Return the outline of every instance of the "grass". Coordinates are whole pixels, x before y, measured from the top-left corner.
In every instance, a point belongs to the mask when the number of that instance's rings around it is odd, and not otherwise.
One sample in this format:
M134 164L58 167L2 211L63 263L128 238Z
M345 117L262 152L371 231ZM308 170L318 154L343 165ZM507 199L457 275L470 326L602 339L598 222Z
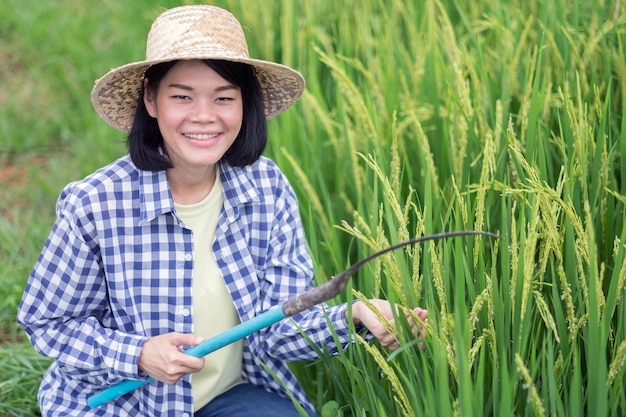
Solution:
M30 416L37 415L38 411L38 406L36 400L36 394L41 378L42 374L50 361L37 354L31 349L19 349L15 346L8 346L0 346L0 366L2 370L3 377L0 381L0 396L3 400L0 403L0 415L5 416Z
M289 64L304 73L308 88L298 105L270 123L269 154L283 168L298 194L319 283L357 259L395 241L445 230L476 229L499 233L503 239L465 238L439 241L393 253L360 271L339 301L382 296L402 306L423 306L429 309L428 335L422 350L402 325L397 331L403 347L394 353L362 340L336 358L321 352L320 362L293 365L323 417L425 415L616 416L626 414L626 320L625 171L622 155L626 150L624 123L626 5L621 1L585 0L544 2L427 0L419 2L386 0L253 3L235 0L214 2L233 11L246 27L251 54ZM0 415L32 415L36 384L22 384L22 377L35 382L44 364L24 341L13 319L23 285L54 219L54 201L64 183L83 176L124 152L123 137L100 122L88 103L92 82L109 68L142 58L147 27L160 10L180 3L106 1L86 4L77 0L46 2L8 0L0 5L0 75L4 82L0 94L0 180L0 288L1 359L13 364L0 367Z

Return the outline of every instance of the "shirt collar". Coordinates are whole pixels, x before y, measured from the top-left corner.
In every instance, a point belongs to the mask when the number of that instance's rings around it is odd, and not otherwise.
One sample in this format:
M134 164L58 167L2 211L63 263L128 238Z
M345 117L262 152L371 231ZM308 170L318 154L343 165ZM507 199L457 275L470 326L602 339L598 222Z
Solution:
M140 208L140 225L147 223L160 215L174 211L174 206L173 199L170 192L166 175L166 171L149 171L139 170L139 186Z
M140 218L140 225L146 224L155 218L166 213L174 212L174 204L165 171L149 171L139 170ZM253 179L254 175L250 166L242 168L233 167L224 162L220 162L220 173L224 191L224 209L228 217L232 218L238 216L238 207L247 203L260 200L260 196Z
M224 191L224 210L228 218L232 219L238 215L238 207L254 201L260 201L260 195L253 180L254 174L252 167L256 164L242 168L233 167L224 162L220 162L220 170Z

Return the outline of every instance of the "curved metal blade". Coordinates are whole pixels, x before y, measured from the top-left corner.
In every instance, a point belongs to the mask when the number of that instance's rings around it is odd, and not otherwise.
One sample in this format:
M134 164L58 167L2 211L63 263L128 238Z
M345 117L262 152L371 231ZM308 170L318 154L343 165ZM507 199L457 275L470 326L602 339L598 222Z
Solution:
M283 311L286 317L292 316L298 313L330 299L336 296L345 290L349 278L359 269L365 264L382 255L406 246L427 241L453 237L476 235L485 236L500 239L499 235L489 232L469 230L461 231L447 232L429 235L411 239L388 247L362 259L352 265L344 271L336 275L329 281L284 302L282 306Z

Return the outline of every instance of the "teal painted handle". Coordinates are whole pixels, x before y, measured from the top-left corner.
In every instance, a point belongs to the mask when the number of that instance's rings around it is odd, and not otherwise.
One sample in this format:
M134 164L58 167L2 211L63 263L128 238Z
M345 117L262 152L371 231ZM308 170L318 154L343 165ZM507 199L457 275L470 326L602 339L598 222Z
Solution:
M212 352L247 336L257 331L281 320L286 317L282 308L275 308L265 312L254 318L244 322L187 350L183 353L198 357L205 356ZM92 408L102 405L136 389L154 380L151 376L144 380L126 380L111 386L95 394L88 398L88 405Z

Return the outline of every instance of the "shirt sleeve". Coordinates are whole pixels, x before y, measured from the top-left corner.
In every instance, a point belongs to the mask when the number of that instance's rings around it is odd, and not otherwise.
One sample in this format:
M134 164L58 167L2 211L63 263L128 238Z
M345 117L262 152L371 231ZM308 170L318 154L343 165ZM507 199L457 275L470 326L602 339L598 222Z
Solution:
M265 309L281 304L288 299L300 294L313 287L313 269L299 212L298 203L291 187L285 180L284 186L277 189L282 190L276 198L274 208L274 223L272 229L261 295L264 299ZM346 348L350 340L349 326L346 320L347 305L331 306L324 303L276 323L265 332L264 348L270 356L287 361L316 359L318 355L316 347L322 348L333 354Z
M143 377L139 373L137 364L140 351L146 338L121 332L102 325L104 320L111 320L106 280L101 263L96 229L86 210L77 210L74 205L69 203L70 198L66 189L57 202L57 219L27 282L18 312L17 320L25 330L36 350L41 354L55 359L62 373L96 385L110 384L122 379L137 379Z

